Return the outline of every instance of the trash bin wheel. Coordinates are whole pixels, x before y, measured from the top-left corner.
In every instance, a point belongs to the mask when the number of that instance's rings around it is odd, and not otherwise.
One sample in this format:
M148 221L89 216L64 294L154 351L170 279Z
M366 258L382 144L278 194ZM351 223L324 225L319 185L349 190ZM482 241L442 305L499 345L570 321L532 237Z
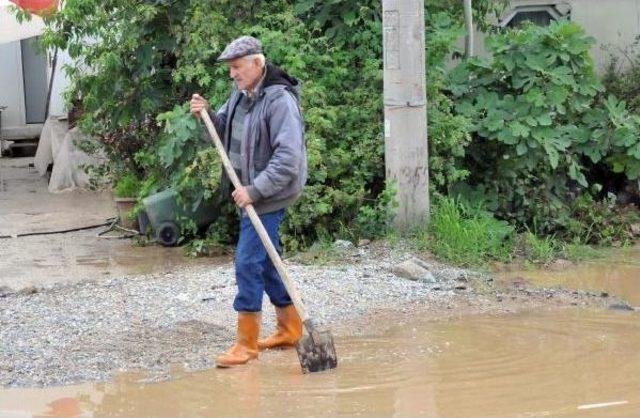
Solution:
M157 240L161 245L166 246L175 246L177 243L180 235L180 231L178 226L173 222L163 222L159 227L157 233Z

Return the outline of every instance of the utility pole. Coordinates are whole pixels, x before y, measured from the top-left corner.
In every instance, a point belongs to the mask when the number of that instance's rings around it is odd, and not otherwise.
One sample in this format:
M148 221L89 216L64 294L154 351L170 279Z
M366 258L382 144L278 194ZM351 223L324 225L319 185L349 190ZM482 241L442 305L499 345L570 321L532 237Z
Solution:
M467 34L465 40L465 58L468 59L474 56L474 32L472 12L472 0L463 0L464 4L464 8L465 24Z
M425 39L424 0L383 0L383 37L384 59L385 152L386 178L396 182L398 206L394 222L397 229L406 230L419 226L429 219L428 143L427 139Z

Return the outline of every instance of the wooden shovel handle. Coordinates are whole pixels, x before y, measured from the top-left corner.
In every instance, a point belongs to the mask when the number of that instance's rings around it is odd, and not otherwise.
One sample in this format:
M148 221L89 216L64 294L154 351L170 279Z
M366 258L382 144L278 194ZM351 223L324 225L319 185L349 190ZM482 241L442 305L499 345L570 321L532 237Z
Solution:
M253 206L250 204L244 207L266 250L272 262L280 275L298 313L302 321L305 322L309 319L307 315L306 310L295 285L291 279L277 251ZM207 111L203 109L200 114L215 145L225 170L235 189L243 187L227 155L223 145Z

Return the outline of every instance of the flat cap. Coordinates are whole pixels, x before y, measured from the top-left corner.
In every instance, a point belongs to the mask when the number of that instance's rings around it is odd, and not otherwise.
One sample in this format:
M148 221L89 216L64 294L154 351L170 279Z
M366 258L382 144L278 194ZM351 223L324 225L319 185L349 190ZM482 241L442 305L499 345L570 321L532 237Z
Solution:
M262 45L259 39L249 36L243 36L236 39L227 45L225 49L217 59L217 61L228 61L249 55L258 54L262 53Z

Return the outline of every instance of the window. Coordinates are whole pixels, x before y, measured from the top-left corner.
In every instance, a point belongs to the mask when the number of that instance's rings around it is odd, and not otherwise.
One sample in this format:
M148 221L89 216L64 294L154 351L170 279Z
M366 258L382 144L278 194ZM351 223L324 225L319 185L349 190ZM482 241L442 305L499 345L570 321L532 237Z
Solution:
M564 18L569 18L569 9L561 11L556 5L536 5L532 6L517 6L510 10L501 21L499 25L502 27L516 27L525 22L531 22L540 26L547 26L554 20L558 20Z

